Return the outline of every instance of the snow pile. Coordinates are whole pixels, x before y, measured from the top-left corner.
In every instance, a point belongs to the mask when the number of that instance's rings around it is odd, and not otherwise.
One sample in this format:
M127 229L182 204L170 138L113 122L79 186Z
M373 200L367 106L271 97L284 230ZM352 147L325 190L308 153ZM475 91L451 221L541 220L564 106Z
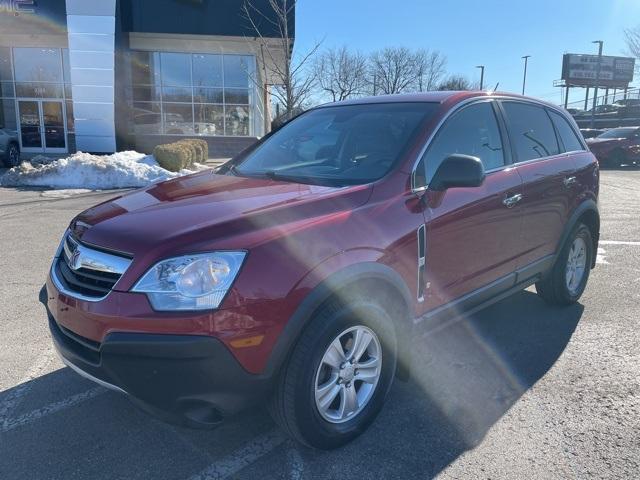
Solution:
M143 187L149 184L193 173L208 168L204 165L194 164L193 170L184 169L179 172L171 172L160 167L152 155L147 155L133 151L126 151L107 155L95 155L79 152L66 158L55 160L49 163L37 162L24 162L20 165L9 170L0 178L0 185L7 187L49 187L57 189L72 189L76 188L96 190Z

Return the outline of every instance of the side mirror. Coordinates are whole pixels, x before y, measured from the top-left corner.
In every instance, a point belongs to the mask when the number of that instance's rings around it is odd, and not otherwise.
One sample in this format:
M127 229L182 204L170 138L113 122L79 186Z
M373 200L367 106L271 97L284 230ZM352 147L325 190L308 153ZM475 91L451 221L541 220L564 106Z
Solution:
M479 158L472 156L459 154L455 154L446 158L440 165L436 171L430 183L428 189L436 191L442 191L451 188L476 187L482 185L485 177L484 168Z

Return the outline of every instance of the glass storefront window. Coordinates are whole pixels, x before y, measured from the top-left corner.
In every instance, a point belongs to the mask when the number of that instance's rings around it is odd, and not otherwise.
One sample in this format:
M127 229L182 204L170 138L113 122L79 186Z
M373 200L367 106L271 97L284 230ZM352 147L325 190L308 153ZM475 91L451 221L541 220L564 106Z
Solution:
M161 53L161 72L162 84L165 86L191 86L191 63L189 54L175 53Z
M226 127L226 135L241 136L248 136L249 132L250 118L248 106L232 105L226 105L225 109L226 111L225 119Z
M13 83L9 82L0 82L0 97L11 98L15 96Z
M140 52L131 53L132 86L128 96L133 107L130 119L134 131L141 134L210 135L226 135L247 136L253 134L253 114L257 97L254 92L251 78L255 60L253 56L159 52ZM141 103L154 106L152 111L140 112Z
M193 121L193 104L167 103L163 103L162 107L163 113L164 133L169 134L176 134L183 135L194 134Z
M63 98L63 92L62 85L58 84L52 84L46 83L35 82L31 83L15 83L16 92L16 96L20 97L37 98Z
M160 85L160 59L159 53L140 51L136 51L131 53L132 83L134 85Z
M195 124L195 133L201 135L224 135L224 107L221 105L216 105L196 104L194 107L195 116L194 120Z
M249 105L249 89L225 89L225 102L233 104L242 104Z
M16 82L40 82L63 83L61 56L60 49L42 48L13 48L14 73Z
M11 54L11 49L7 47L0 47L0 81L13 81Z
M198 87L194 89L194 103L215 103L222 104L224 101L223 90L219 88L208 88Z
M250 57L238 55L224 55L224 81L225 87L238 87L249 88L249 61Z
M0 98L0 128L4 129L13 130L17 130L16 112L14 99L4 99Z
M67 129L69 133L71 133L75 132L74 116L73 109L73 102L71 101L66 101L65 104L66 109Z
M219 87L223 87L222 55L211 55L197 54L193 56L193 86Z
M162 87L162 95L163 101L171 102L175 102L192 103L192 91L191 87Z

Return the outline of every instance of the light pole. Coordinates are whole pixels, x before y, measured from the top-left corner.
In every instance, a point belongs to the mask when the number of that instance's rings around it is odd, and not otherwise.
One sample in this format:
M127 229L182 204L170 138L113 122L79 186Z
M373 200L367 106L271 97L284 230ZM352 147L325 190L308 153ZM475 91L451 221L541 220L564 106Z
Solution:
M598 54L598 58L594 91L593 103L591 115L591 120L590 125L593 129L595 125L595 112L597 104L598 87L600 79L602 58L603 45L603 41L598 40L591 42L599 44Z
M526 55L521 57L524 59L524 73L523 77L522 94L523 96L525 93L526 82L527 72L528 58L532 57L530 56L532 55Z
M484 71L485 67L484 65L480 65L475 67L481 69L480 90L484 89L483 88L484 78Z

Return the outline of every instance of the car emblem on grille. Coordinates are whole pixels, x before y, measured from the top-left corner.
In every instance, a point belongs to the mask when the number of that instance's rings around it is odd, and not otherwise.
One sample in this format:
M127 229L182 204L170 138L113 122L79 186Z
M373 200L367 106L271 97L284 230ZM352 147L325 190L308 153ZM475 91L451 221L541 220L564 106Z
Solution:
M75 271L79 269L81 265L80 255L80 251L76 244L75 245L70 257L68 260L68 264L71 269Z

